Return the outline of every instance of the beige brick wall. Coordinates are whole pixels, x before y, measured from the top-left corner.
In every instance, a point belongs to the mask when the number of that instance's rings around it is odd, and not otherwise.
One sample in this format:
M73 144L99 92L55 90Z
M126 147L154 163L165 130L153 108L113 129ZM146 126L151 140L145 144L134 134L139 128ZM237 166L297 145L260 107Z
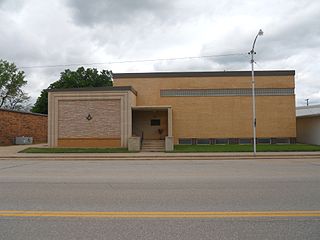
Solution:
M222 97L160 97L160 89L204 89L251 88L251 77L244 76L242 77L184 77L178 78L174 77L152 78L126 78L114 79L114 86L131 86L138 92L137 99L137 106L160 105L167 105L172 106L173 116L173 134L176 144L179 138L189 137L196 138L248 138L252 137L252 96ZM257 137L296 137L295 96L257 96L256 101L257 123ZM294 88L294 76L256 76L256 88Z
M129 89L107 89L94 88L78 90L73 89L60 91L53 91L48 93L48 145L51 147L57 147L61 146L66 147L127 147L127 140L131 135L131 107L135 105L135 94ZM86 118L89 114L93 117L89 122Z
M240 77L183 77L143 78L128 78L114 79L114 86L132 86L138 93L136 101L136 106L153 105L163 104L165 102L164 98L160 98L160 89L205 89L210 88L214 89L247 88L251 88L251 77L242 76ZM294 88L294 76L256 76L256 88Z
M111 99L109 100L63 100L59 101L58 128L58 138L108 138L106 137L115 138L121 138L121 128L120 123L121 119L120 106L120 100ZM89 114L93 117L90 121L86 118Z

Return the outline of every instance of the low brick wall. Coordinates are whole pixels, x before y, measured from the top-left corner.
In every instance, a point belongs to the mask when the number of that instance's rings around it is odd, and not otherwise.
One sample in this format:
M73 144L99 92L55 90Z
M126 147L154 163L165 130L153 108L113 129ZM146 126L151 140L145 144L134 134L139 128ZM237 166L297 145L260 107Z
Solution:
M47 143L47 133L48 129L47 124L48 124L47 115L16 111L8 110L4 109L0 109L0 145L10 145L14 144L15 137L23 136L28 137L33 137L33 143Z

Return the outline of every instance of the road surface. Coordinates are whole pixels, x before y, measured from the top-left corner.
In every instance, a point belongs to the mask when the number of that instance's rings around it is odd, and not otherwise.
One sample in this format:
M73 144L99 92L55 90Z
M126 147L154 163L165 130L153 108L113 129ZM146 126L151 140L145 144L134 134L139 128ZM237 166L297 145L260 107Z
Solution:
M0 161L0 239L211 239L320 239L320 159L258 159L260 160L148 161L44 161L20 160Z

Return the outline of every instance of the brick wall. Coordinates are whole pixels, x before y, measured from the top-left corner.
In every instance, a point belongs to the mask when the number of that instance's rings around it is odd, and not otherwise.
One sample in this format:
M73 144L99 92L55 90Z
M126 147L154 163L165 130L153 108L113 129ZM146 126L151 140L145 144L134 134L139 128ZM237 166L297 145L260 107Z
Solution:
M137 106L171 106L173 113L173 134L176 145L179 138L252 138L252 97L248 96L180 97L161 97L160 92L161 89L232 89L251 88L251 76L240 76L238 77L176 77L124 78L114 79L114 86L132 86L138 93L136 101ZM257 138L296 138L295 95L289 95L287 96L256 96ZM256 88L294 88L294 76L256 76Z
M107 138L105 137L114 138L121 138L121 127L120 123L121 119L120 106L120 100L111 100L71 100L73 101L65 100L59 101L58 120L58 130L59 138ZM87 117L90 113L92 119L88 120Z
M0 145L10 145L14 144L15 137L20 136L33 137L33 143L43 143L47 142L47 116L38 114L28 113L23 112L0 109Z

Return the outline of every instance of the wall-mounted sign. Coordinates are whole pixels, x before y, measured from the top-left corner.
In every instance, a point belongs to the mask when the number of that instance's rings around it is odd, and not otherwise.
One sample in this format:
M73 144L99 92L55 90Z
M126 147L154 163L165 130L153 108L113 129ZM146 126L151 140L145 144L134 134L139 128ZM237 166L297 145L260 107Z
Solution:
M92 117L89 113L88 116L85 118L89 121L92 120Z

